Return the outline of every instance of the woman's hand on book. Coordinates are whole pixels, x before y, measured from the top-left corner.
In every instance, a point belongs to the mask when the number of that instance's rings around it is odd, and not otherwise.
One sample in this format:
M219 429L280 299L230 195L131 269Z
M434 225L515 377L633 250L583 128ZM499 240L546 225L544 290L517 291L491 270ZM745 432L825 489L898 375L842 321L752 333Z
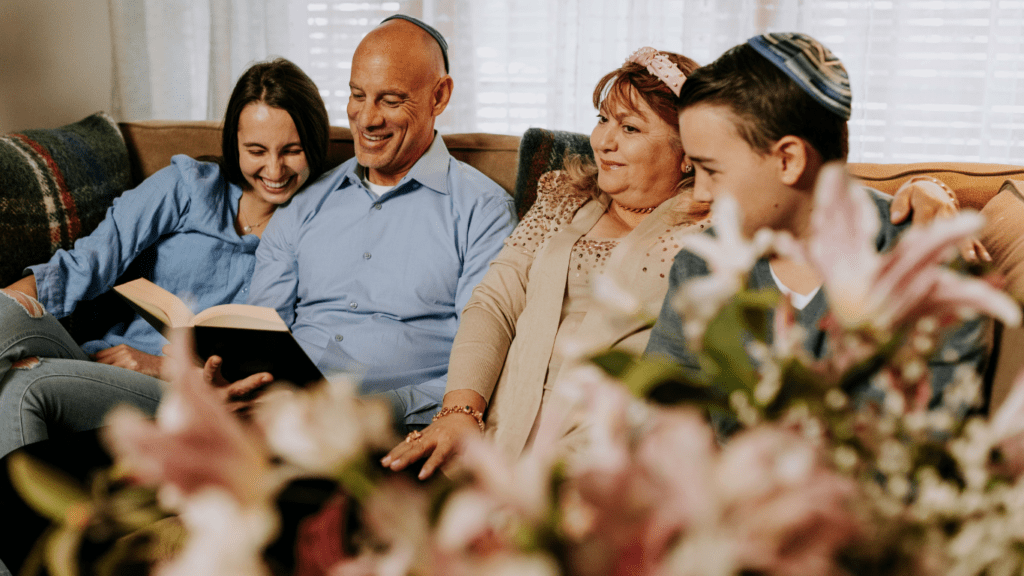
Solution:
M158 378L162 376L162 368L163 358L146 353L124 344L120 345L102 350L93 355L93 359L97 362L127 369Z
M244 415L248 414L266 387L274 381L273 375L266 372L257 373L235 382L230 382L224 378L220 371L223 361L219 356L214 355L207 359L203 371L204 380L213 387L231 411Z

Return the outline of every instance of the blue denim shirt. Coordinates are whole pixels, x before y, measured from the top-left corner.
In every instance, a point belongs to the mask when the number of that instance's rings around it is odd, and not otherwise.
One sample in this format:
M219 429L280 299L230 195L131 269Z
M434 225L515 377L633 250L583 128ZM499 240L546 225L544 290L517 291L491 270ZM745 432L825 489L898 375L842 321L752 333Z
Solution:
M327 174L276 212L259 248L249 303L276 308L306 352L328 378L341 372L359 376L362 394L383 393L406 424L427 424L440 405L444 391L449 355L463 307L516 222L512 198L497 184L473 168L452 158L437 134L430 147L398 185L378 199L364 187L360 177L362 169L353 158Z
M39 300L52 315L58 318L71 314L78 302L94 298L109 290L130 265L134 265L143 276L180 297L196 312L217 304L245 302L255 263L255 253L260 239L254 235L239 236L233 228L242 189L225 181L218 165L198 161L183 155L176 155L168 166L114 200L104 219L92 233L76 241L72 250L58 250L48 263L27 267L35 276ZM82 345L87 354L122 343L152 354L159 354L167 340L138 315L128 323L115 325L101 340Z

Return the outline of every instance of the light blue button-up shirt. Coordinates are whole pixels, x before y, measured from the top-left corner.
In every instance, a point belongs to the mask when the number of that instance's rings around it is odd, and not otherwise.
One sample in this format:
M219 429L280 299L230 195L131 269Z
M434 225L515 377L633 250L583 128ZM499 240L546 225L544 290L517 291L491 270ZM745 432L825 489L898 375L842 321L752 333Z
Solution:
M449 355L463 307L516 222L512 198L497 184L472 167L451 157L440 136L436 134L431 146L395 188L377 198L361 182L362 169L353 158L327 174L278 210L262 237L248 303L276 308L297 339L326 377L348 372L361 378L362 394L383 393L406 424L426 424L439 407L444 391Z
M94 298L110 289L130 265L142 276L182 298L194 313L217 304L245 302L255 263L255 252L260 240L256 235L239 236L234 227L242 188L226 182L217 164L197 161L184 155L175 155L169 165L114 200L104 219L92 233L76 241L73 250L58 250L48 263L27 267L35 276L39 301L57 318L69 315L80 301ZM160 354L167 340L138 315L128 322L116 324L99 340L83 344L83 350L88 353L123 343L152 354Z

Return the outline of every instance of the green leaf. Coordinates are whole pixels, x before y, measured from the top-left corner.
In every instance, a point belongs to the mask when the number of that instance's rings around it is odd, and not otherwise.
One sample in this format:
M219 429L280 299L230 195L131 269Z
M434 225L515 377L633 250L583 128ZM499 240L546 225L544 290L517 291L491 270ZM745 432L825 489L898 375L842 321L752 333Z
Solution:
M791 359L782 366L782 387L776 397L766 409L766 414L770 417L776 416L787 407L793 405L796 400L808 400L815 403L821 403L828 389L819 376L802 363L795 359Z
M714 386L720 389L727 396L737 389L752 390L757 382L757 373L746 349L746 344L749 333L745 317L745 309L738 298L731 299L709 324L703 338L703 350L702 369L714 378Z
M767 342L770 327L769 320L769 312L777 306L781 295L773 290L762 289L760 290L746 290L739 293L733 298L740 308L740 318L752 336L763 342Z
M89 507L89 496L83 487L64 473L17 451L9 456L9 471L13 485L18 492L32 508L55 523L62 524L67 523L69 511L76 506Z
M622 379L623 383L635 396L652 400L660 404L674 405L683 404L694 405L699 407L726 406L728 401L720 392L710 387L706 375L698 371L687 369L670 361L658 359L644 359L633 364L625 373Z
M340 471L336 474L335 478L348 495L361 502L365 502L375 488L375 469L371 469L367 457L364 455L344 465Z
M591 358L592 361L609 375L616 378L621 378L626 371L633 364L635 360L632 354L619 350L609 350Z

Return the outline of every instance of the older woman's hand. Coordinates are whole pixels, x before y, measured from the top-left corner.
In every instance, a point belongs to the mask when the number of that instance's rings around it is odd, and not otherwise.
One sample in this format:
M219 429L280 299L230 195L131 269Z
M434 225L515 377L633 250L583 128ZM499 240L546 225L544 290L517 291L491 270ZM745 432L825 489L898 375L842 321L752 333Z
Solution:
M404 470L409 465L422 459L427 458L418 475L419 480L427 479L439 468L443 466L458 454L466 438L481 434L480 426L476 418L466 413L455 412L438 419L429 426L420 432L413 432L386 455L381 461L381 465L394 471ZM486 406L486 401L476 392L469 390L456 390L445 395L444 406L469 406L481 412Z
M912 221L914 225L928 224L937 218L951 218L959 213L959 208L950 190L934 179L915 179L908 181L901 186L894 197L890 210L892 224L899 224L912 215ZM961 254L965 261L972 262L982 261L991 262L992 258L982 244L975 237L964 241L960 248Z

